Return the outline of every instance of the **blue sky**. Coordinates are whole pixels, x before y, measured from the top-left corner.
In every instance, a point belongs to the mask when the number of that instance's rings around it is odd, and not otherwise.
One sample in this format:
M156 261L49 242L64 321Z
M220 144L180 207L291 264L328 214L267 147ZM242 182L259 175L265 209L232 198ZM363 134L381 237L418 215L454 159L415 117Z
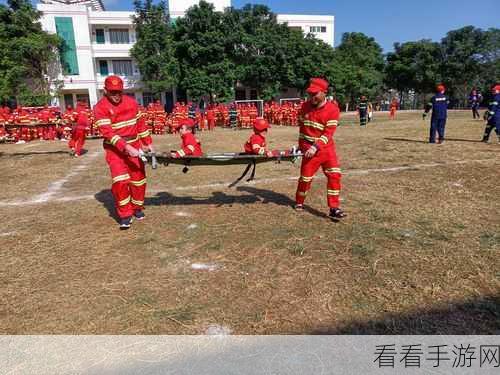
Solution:
M499 9L500 0L373 0L317 0L313 1L299 0L284 1L280 0L232 0L233 6L240 7L247 3L259 3L268 5L274 12L281 13L316 14L330 14L336 16L335 37L337 45L340 41L342 33L353 31L362 32L375 38L386 52L392 51L393 42L401 42L426 38L438 41L450 30L470 25L486 29L492 27L500 27ZM103 0L108 10L132 10L132 0Z

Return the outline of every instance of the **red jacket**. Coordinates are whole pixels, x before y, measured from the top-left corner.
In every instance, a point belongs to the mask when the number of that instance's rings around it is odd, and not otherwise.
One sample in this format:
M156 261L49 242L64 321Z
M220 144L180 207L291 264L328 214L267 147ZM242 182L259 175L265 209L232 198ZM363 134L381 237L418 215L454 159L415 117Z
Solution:
M336 130L340 116L340 112L338 107L330 102L326 102L322 107L318 108L314 107L308 100L302 106L299 112L299 124L300 128L299 141L299 147L302 152L307 151L313 144L320 150L325 148L334 146L333 136Z
M175 153L177 157L192 156L202 156L203 154L200 141L195 137L193 133L186 133L181 136L182 140L181 150L179 150Z
M245 153L259 155L264 155L266 152L266 139L260 134L253 134L250 138L246 143L244 147L245 151Z
M144 145L148 146L153 142L143 116L139 115L137 102L127 95L123 95L120 105L113 105L105 96L95 105L94 109L95 123L104 139L105 148L113 148L121 152L123 152L127 143L131 144L133 143L137 145L139 140Z

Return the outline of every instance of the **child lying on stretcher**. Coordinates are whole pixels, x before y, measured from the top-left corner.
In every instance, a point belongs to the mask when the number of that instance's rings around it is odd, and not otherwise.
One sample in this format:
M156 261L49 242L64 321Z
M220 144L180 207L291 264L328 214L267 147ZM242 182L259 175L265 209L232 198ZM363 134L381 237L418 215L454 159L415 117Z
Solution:
M194 134L195 124L192 119L185 119L180 121L179 128L179 132L181 135L182 142L180 150L171 153L172 158L182 158L186 156L194 156L196 157L204 155L201 148L201 142L196 138Z

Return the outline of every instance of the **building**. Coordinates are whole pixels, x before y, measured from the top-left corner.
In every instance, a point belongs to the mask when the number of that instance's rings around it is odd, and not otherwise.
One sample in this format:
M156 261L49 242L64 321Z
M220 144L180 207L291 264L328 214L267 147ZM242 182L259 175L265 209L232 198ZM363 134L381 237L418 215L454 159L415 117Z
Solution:
M326 15L302 15L282 14L277 15L277 21L280 23L287 23L290 28L294 28L302 30L306 34L311 33L317 38L334 47L334 27L335 21L334 16Z
M171 18L183 17L188 9L193 6L198 4L200 0L168 0L169 11ZM208 2L210 2L213 4L216 11L222 11L226 8L231 6L231 0L212 0Z
M51 33L56 33L64 39L67 47L61 59L65 73L59 77L64 83L62 94L57 103L64 107L75 106L77 101L87 101L93 106L102 95L105 77L114 74L122 76L125 83L125 92L137 99L139 103L146 105L153 100L153 95L145 90L136 64L130 56L130 51L136 40L133 22L134 12L114 11L106 11L102 0L44 0L36 6L42 13L41 22L44 29ZM306 33L312 33L320 39L333 46L334 36L334 16L278 15L278 22L287 23L291 27L302 29ZM169 9L172 18L183 16L190 6L197 4L199 0L169 0ZM176 91L162 93L162 102L170 109L177 100ZM220 11L232 5L230 0L213 0L215 8ZM249 100L252 96L251 89L244 91Z

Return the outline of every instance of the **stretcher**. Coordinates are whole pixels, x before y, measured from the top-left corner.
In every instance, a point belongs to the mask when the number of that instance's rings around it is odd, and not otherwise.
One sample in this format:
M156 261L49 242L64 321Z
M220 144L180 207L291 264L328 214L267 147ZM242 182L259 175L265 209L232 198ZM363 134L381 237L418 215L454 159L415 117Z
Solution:
M184 166L183 172L187 173L191 167L204 166L217 166L240 165L247 166L243 173L230 187L234 186L244 179L251 170L250 177L245 181L249 182L255 179L256 165L271 162L280 163L283 161L295 163L298 159L302 157L302 153L294 148L288 151L273 151L273 156L247 154L245 153L219 153L207 154L199 157L191 156L187 156L180 158L173 158L170 153L141 153L141 158L144 163L151 165L153 169L157 169L158 165L168 166L169 164Z

